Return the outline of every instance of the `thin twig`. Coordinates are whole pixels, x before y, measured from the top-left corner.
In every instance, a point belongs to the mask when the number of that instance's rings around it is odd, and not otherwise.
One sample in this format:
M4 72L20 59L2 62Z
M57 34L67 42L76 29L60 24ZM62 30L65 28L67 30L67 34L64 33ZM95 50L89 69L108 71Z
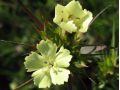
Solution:
M81 54L79 55L88 56L94 56L97 55L95 56L100 55L106 55L103 53L99 53L101 54Z
M33 80L33 79L34 78L30 79L22 84L20 85L16 88L13 90L18 90L28 84Z
M86 71L84 69L84 72L87 77L92 83L97 84L95 81L96 80L94 80L90 77L88 75Z
M1 5L5 6L15 9L15 5L13 4L1 1L0 2L0 6L3 6Z
M107 45L99 44L90 44L92 45L86 44L80 44L81 47L94 46L97 48L98 46L101 47L105 47L105 49L117 49L117 47L105 46Z
M23 9L29 16L36 24L38 29L36 30L42 30L44 27L42 23L33 15L31 11L27 8L26 7L21 1L22 0L17 0L17 2L21 5Z
M90 23L89 26L99 17L102 13L108 9L111 5L110 5L106 7L96 15Z
M88 78L92 83L97 84L92 78L88 77Z
M28 44L26 44L13 41L4 40L0 40L0 42L5 43L16 44L26 46L32 46L34 45Z

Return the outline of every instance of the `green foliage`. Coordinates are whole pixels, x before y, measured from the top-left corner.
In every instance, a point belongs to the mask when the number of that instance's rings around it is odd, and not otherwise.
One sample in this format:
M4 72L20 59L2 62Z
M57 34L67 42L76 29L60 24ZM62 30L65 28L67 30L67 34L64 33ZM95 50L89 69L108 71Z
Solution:
M105 55L102 57L101 56L101 60L102 61L98 62L99 72L98 73L99 77L98 78L100 82L99 83L99 88L101 89L103 89L110 90L106 88L109 88L104 86L107 84L110 84L112 89L115 90L117 90L119 88L114 85L117 84L116 81L117 83L118 78L117 80L118 76L117 77L118 73L118 51L114 49L110 51L109 54ZM114 20L113 22L112 36L111 43L111 47L115 47L115 27L114 29L115 25L114 27ZM115 84L112 85L112 82L107 79L108 78L111 77L112 81L114 82L116 83Z
M29 17L24 11L19 3L15 0L0 0L0 40L0 53L1 51L0 58L0 64L1 62L0 69L1 70L0 77L0 88L3 90L12 90L31 78L31 72L27 74L23 63L24 61L24 57L29 54L31 58L34 55L33 59L29 58L30 61L27 62L26 66L33 70L41 66L41 62L30 62L36 59L40 60L36 56L40 55L38 48L42 48L38 46L36 51L36 43L39 43L42 39L45 40L49 39L51 41L55 43L58 49L64 51L58 55L60 58L64 56L62 53L68 53L67 48L71 52L72 58L71 62L68 64L69 60L63 63L64 58L60 59L54 64L58 67L62 67L61 71L63 71L63 73L59 73L57 76L54 72L57 68L51 69L51 73L45 74L48 68L40 69L38 72L34 71L32 75L34 78L35 84L40 87L51 87L48 89L38 89L32 82L19 89L22 90L70 90L70 86L74 90L118 90L118 53L117 49L118 45L118 30L119 32L118 25L118 0L79 0L82 7L87 9L87 11L91 11L93 13L93 17L103 9L109 5L111 5L101 16L96 19L88 29L88 32L84 34L80 33L67 33L62 30L55 24L53 24L53 20L55 11L55 6L58 4L63 6L63 7L67 5L71 0L33 0L35 1L29 0L21 0L31 11L39 20L42 23L39 25L44 27L39 30L36 30L37 26ZM106 49L100 52L95 52L92 54L105 54L103 55L91 55L91 53L86 54L88 55L83 54L83 51L89 52L93 49L90 48L89 51L84 44L97 44L101 44L106 45L108 49ZM52 53L55 49L52 50L48 48L46 49L51 51L44 53L50 55L47 53L54 54ZM66 82L69 81L63 85L58 86L53 84L63 84L64 80ZM73 22L69 22L68 26L72 26ZM108 47L116 47L116 49L109 50L111 49ZM68 80L68 75L71 71L71 73ZM39 86L38 84L40 80L42 80ZM73 10L72 13L76 15ZM51 83L51 79L53 79L52 84ZM34 51L31 54L30 51ZM35 65L32 67L33 63ZM63 69L69 67L68 69ZM43 47L42 51L45 48ZM63 47L60 46L65 46Z

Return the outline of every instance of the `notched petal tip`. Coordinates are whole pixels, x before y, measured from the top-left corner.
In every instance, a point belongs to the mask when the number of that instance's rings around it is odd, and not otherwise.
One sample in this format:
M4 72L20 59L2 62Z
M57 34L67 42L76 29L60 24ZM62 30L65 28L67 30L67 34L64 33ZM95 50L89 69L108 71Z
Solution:
M68 82L68 80L70 72L69 70L62 68L58 68L57 72L53 67L50 71L52 82L54 85L61 85L65 83L63 82Z
M34 79L34 84L40 88L49 88L50 87L52 82L51 83L51 78L49 73L47 73L49 70L49 68L47 67L40 69L33 73L32 76Z
M43 63L44 59L41 57L43 56L41 56L35 52L31 52L31 54L28 54L30 55L25 57L25 61L24 64L27 70L27 72L31 72L39 69L42 67L43 67Z

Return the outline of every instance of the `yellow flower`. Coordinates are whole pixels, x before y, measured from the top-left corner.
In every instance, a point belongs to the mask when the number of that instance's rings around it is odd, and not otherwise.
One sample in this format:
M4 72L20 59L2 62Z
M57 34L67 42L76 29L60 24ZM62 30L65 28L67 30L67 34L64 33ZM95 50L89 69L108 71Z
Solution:
M89 24L93 18L92 13L89 11L85 9L82 9L82 7L78 1L72 0L74 1L72 1L65 6L63 6L59 4L57 4L57 6L55 8L55 16L53 20L53 22L57 24L61 29L62 27L62 30L64 30L70 33L79 31L82 32L86 32L88 28Z
M64 82L67 82L69 77L70 71L66 68L69 67L70 63L69 62L71 61L72 55L70 55L70 51L61 47L59 51L57 51L57 48L56 43L55 45L52 41L48 40L45 40L47 41L42 40L38 45L37 43L37 48L38 52L33 52L28 56L25 57L25 61L24 63L26 68L28 72L33 72L32 76L34 79L34 84L38 86L40 88L46 88L51 86L51 84L58 85L64 84Z

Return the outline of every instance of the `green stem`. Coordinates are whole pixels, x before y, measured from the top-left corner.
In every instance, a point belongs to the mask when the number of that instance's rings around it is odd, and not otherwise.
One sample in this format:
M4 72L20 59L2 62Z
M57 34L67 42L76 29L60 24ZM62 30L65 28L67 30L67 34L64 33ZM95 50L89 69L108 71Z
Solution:
M16 88L13 90L21 90L19 89L30 83L33 79L34 78L30 79L24 83L20 85Z

